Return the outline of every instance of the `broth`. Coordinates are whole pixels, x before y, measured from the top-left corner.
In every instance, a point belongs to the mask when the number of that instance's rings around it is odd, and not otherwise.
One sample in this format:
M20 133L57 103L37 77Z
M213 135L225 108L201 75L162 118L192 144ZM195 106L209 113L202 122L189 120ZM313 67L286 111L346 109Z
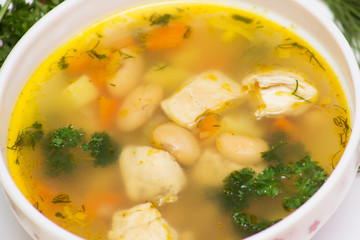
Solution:
M271 164L260 157L262 153L274 148L268 140L277 131L284 131L290 143L301 143L314 161L330 175L343 153L351 130L346 100L338 80L324 59L307 43L293 32L253 13L211 4L187 3L178 4L164 3L155 7L146 6L117 13L87 28L57 50L43 62L31 77L20 95L13 113L9 131L8 151L10 172L21 191L36 208L55 223L86 239L114 239L108 233L112 228L113 214L120 210L126 210L149 201L156 207L168 224L175 229L180 240L203 239L237 239L242 236L231 223L231 217L218 200L224 178L235 170L250 168L259 173ZM79 129L83 141L69 150L72 160L58 168L59 162L48 164L55 151L43 147L55 131L64 127L69 130ZM175 180L164 187L169 193L164 195L149 182L150 190L142 189L148 181L146 174L139 190L131 180L134 173L123 167L132 165L125 158L132 154L151 171L173 175ZM282 209L280 196L271 199L253 200L246 211L272 221L286 216L292 212ZM117 157L113 162L95 162L91 142L94 133L107 133L119 149L111 148L109 152ZM151 153L179 161L171 174L146 165ZM183 144L180 139L184 134L187 152L179 154L167 141ZM239 140L249 142L241 156L231 150ZM154 131L164 124L180 134L162 130L160 140L155 135ZM280 107L272 99L280 96ZM284 82L270 82L272 76ZM295 102L286 106L286 100ZM52 144L64 144L53 140ZM210 103L199 103L200 99ZM189 110L183 107L189 103Z

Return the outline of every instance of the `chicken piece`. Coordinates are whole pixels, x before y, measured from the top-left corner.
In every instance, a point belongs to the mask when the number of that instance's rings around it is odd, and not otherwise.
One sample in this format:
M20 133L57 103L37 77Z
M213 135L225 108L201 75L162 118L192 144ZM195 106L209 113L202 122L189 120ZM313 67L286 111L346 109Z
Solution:
M177 240L178 238L177 232L162 218L160 212L150 203L144 203L127 210L121 210L117 212L113 215L112 230L108 231L108 236L109 240L116 240L120 239L125 240Z
M189 129L194 128L202 115L208 111L215 111L225 107L232 100L238 99L243 95L240 85L219 71L210 71L199 74L188 81L170 97L161 102L161 107L168 116L171 119L177 123Z
M182 169L173 156L168 152L145 146L127 146L122 151L119 162L121 174L124 180L126 191L128 195L132 200L139 201L152 201L160 205L165 202L176 201L178 193L182 190L185 185L186 181L185 175Z
M298 74L288 71L275 70L268 72L255 74L245 78L242 85L244 92L248 92L253 91L255 95L259 98L261 103L255 113L255 117L260 118L265 116L282 115L295 115L303 113L316 99L318 95L317 89L308 82L304 80L304 78Z

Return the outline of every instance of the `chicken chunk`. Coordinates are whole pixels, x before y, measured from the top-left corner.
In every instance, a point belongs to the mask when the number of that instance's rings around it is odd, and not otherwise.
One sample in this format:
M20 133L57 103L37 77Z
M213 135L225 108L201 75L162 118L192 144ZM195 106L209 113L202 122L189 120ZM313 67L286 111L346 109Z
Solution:
M108 236L109 240L116 240L120 239L125 240L171 240L177 240L178 238L177 233L161 216L160 212L150 203L144 203L127 210L121 210L117 212L113 215L112 230L108 231Z
M232 100L238 99L243 95L240 84L237 83L219 71L209 71L200 74L192 78L181 87L170 97L161 102L161 107L168 116L171 119L180 125L190 129L194 128L202 115L208 111L215 111L225 107Z
M177 194L182 190L185 185L186 181L185 175L181 167L170 153L165 151L145 146L127 146L122 151L119 162L121 174L124 180L126 191L128 195L132 200L139 201L148 201L157 202L158 206L165 202L169 202L177 200Z
M244 93L252 91L259 99L261 103L255 113L256 118L261 118L265 116L282 115L295 115L303 113L310 105L310 104L316 100L318 93L317 89L310 83L304 80L304 79L301 75L288 71L283 71L276 70L268 72L255 74L245 78L242 84Z

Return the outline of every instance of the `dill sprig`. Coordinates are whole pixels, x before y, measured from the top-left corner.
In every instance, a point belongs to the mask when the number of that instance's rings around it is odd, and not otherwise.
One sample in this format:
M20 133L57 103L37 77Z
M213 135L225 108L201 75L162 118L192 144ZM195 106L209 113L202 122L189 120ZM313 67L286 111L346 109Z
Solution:
M359 64L360 66L360 54L359 56L360 50L360 4L359 0L322 0L329 8L333 12L335 22L343 33L345 37L348 41L350 45L355 51L356 55Z

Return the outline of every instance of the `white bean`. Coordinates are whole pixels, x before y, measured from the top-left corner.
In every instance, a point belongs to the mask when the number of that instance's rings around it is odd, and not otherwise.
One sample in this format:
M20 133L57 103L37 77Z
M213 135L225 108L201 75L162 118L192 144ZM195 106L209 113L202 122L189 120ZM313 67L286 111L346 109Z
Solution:
M166 123L159 126L153 131L152 136L152 140L155 147L165 150L171 153L177 160L181 165L188 166L192 165L198 158L200 154L200 146L196 138L186 129L173 123Z
M149 84L150 85L140 86L131 92L125 99L119 110L117 118L117 126L119 130L127 132L135 130L144 124L148 120L159 105L162 99L163 95L163 91L161 87L157 85Z
M224 133L217 138L216 143L218 151L226 158L230 161L240 164L247 165L251 165L256 164L262 161L261 155L260 153L268 150L268 146L266 142L260 138L256 138L247 136L239 135L227 132L228 133Z
M138 83L140 78L143 67L143 60L139 53L138 55L134 49L125 48L120 51L128 56L124 61L122 65L116 73L115 78L111 79L108 85L107 84L107 89L112 96L117 98L121 98L125 96L132 90L133 90Z

